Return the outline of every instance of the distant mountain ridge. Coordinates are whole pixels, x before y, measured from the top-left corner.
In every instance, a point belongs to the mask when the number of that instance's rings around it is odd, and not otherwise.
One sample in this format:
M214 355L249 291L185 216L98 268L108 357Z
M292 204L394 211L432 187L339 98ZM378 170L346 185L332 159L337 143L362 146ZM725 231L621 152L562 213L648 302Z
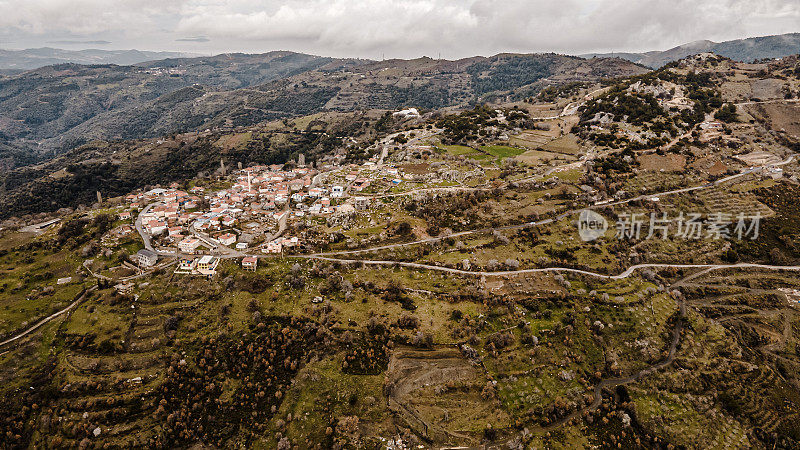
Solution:
M93 65L63 64L48 66L0 79L0 142L37 152L69 148L89 140L102 138L129 139L169 133L174 130L192 129L199 125L196 117L181 110L170 110L179 103L192 104L195 99L211 92L224 92L263 84L330 64L334 68L349 61L288 52L272 52L258 55L227 54L210 57L165 59L134 65Z
M12 50L0 49L0 70L9 71L19 71L32 70L51 65L69 63L89 65L102 64L131 65L153 60L198 56L193 54L178 52L164 52L142 51L133 49L129 50L104 50L100 49L68 50L48 47L19 50Z
M603 78L633 75L645 72L646 68L621 59L586 59L558 54L502 54L487 58L477 57L453 61L424 58L378 62L354 59L336 59L290 52L272 52L264 54L223 54L210 57L165 59L130 66L65 64L45 67L0 79L0 142L20 151L0 149L0 160L7 153L13 160L11 167L23 163L19 155L30 154L45 158L94 140L140 139L178 132L244 125L328 110L343 111L396 108L410 106L434 109L500 98L522 99L534 95L546 86L575 81L596 81Z
M787 34L758 37L727 41L719 43L708 40L703 40L685 44L665 51L653 51L641 53L613 53L580 55L585 58L600 57L617 57L652 68L659 68L671 62L676 61L697 53L709 52L738 61L748 62L761 59L774 58L779 58L800 53L800 32Z

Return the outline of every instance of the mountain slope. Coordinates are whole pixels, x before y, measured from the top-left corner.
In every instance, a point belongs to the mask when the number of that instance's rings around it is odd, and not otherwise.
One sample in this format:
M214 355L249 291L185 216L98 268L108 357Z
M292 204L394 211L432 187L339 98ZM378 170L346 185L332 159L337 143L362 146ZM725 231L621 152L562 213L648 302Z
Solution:
M739 61L747 62L760 59L771 58L779 58L800 53L800 33L749 38L718 43L707 40L698 41L686 44L664 51L654 51L642 53L615 53L582 55L586 57L618 57L653 68L658 68L691 55L705 52L709 52Z
M339 60L286 52L274 52L264 55L221 55L206 58L170 59L132 66L90 66L68 65L51 66L0 80L0 130L13 144L53 154L96 139L135 139L222 126L247 125L273 119L308 114L324 110L357 110L411 106L431 108L465 105L471 102L489 100L498 95L524 98L551 84L573 81L595 81L601 78L644 73L644 68L620 59L597 59L589 61L575 57L551 54L520 55L504 54L488 58L472 58L455 61L434 60L429 58L375 62L359 60Z
M97 65L88 66L72 64L49 66L11 77L0 78L0 132L12 144L30 149L39 154L57 152L97 138L128 139L154 135L192 125L191 118L179 117L155 127L155 121L163 119L156 111L180 101L193 101L198 90L194 85L202 85L203 92L216 90L221 91L248 87L318 68L327 64L344 64L346 61L288 52L273 52L260 55L221 55L213 57L165 60L131 66Z
M466 105L492 100L525 99L546 86L574 81L588 81L644 73L646 69L621 59L595 59L590 61L562 55L524 55L504 54L488 58L472 58L455 61L441 61L428 58L376 62L332 61L316 69L255 86L230 91L202 85L191 85L154 98L121 103L119 107L108 109L42 141L53 146L60 142L75 146L70 151L65 148L39 165L25 161L0 173L0 217L54 209L90 202L99 188L105 195L118 195L145 184L154 184L192 175L218 166L221 149L212 144L225 134L255 136L237 158L241 161L278 163L299 151L311 159L341 149L343 137L374 138L375 127L365 125L378 121L384 114L379 110L411 106L433 109ZM326 119L331 126L322 133L302 133L304 126L267 138L262 128L272 130L279 121L251 132L233 128L272 120L324 112L340 119ZM37 131L42 133L64 128L70 115L65 114L50 122L42 123ZM151 145L124 139L139 139L156 136L153 153L136 150ZM74 78L82 70L125 70L118 67L87 68L69 67ZM198 133L174 134L178 129L211 131ZM61 170L68 167L71 177Z

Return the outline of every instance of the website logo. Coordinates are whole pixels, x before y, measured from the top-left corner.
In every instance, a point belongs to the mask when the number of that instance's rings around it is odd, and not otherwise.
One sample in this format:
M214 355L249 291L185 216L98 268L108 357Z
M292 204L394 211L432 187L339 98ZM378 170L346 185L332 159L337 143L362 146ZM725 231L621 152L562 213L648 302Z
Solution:
M598 213L591 210L582 210L579 216L578 223L578 231L580 236L583 241L588 242L593 241L604 235L608 228L608 223L604 217Z

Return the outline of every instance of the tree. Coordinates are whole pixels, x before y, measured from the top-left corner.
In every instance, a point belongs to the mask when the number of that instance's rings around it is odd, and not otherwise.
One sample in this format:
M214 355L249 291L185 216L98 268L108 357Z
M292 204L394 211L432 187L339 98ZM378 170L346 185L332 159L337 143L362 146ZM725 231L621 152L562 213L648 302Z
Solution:
M412 233L412 228L408 222L404 221L397 224L393 231L393 235L398 236L406 236Z
M405 314L399 318L398 317L397 323L398 327L402 329L415 329L419 327L419 321L417 317L410 315L405 315Z
M302 274L302 268L297 262L291 268L290 273L286 276L286 281L288 285L295 289L302 289L305 285L305 280Z
M723 106L720 109L715 115L715 119L728 123L734 123L740 121L738 115L737 108L733 103L728 103Z
M724 252L722 256L722 259L729 263L736 263L739 259L739 255L735 250L731 248Z

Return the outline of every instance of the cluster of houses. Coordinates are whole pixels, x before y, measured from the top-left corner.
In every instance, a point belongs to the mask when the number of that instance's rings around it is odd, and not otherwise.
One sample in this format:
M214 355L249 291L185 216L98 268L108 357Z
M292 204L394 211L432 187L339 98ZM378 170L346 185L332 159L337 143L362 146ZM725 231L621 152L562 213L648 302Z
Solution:
M265 253L282 253L286 249L294 247L299 244L299 239L296 237L281 237L267 243L264 247L262 251Z
M244 252L255 243L261 253L281 253L299 245L299 238L292 236L281 237L276 231L285 229L286 221L309 216L345 215L368 209L372 199L362 193L378 181L391 185L402 183L402 174L397 168L379 165L373 160L361 166L353 165L329 167L322 175L314 169L304 165L287 170L279 165L257 165L234 171L228 179L232 184L228 187L212 192L198 186L182 191L176 182L168 187L128 195L126 199L131 207L118 215L121 220L130 220L133 210L141 210L136 222L153 242L154 246L164 251L178 252L182 257L176 273L189 273L197 275L214 275L221 253L230 253L222 247L232 248ZM141 267L150 267L157 262L157 253L145 249L135 256L135 262ZM248 269L255 269L258 261L246 257L241 264Z
M140 209L145 205L158 201L159 203L141 213L138 218L141 222L145 231L152 236L158 236L166 233L171 237L181 234L182 227L187 225L196 217L197 213L192 213L188 211L197 208L202 199L196 193L190 194L178 189L175 184L169 189L156 188L143 193L127 195L126 200L130 203L131 209ZM118 216L123 221L131 218L131 211L124 211Z

